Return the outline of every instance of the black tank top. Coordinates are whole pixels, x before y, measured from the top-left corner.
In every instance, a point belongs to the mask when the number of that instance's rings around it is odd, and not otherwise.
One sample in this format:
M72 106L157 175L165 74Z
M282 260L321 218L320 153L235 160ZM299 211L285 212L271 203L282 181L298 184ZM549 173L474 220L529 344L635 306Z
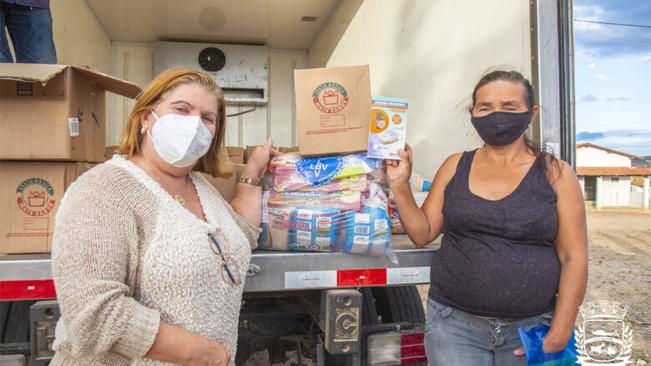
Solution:
M558 218L556 208L557 196L540 165L545 164L541 156L536 160L519 185L509 196L497 201L488 200L471 193L469 186L469 172L476 151L464 152L458 163L455 174L445 189L443 210L444 224L441 248L435 253L431 265L431 284L429 295L433 300L454 308L480 316L504 318L521 318L544 313L553 310L560 277L560 263L555 250L555 241L558 231Z

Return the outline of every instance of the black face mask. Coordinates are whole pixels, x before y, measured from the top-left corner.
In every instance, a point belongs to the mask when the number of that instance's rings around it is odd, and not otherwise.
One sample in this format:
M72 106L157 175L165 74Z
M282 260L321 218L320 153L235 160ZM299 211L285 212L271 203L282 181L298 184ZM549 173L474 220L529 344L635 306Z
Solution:
M496 146L502 146L507 145L513 142L524 133L530 123L531 117L531 111L518 113L506 112L494 112L488 115L481 117L471 117L471 122L484 142L489 145Z

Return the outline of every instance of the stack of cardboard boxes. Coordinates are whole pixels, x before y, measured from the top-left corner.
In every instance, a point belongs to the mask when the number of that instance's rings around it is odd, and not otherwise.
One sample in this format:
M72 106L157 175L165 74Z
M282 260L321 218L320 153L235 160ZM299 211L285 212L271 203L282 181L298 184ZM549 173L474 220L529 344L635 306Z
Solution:
M45 253L51 250L55 214L65 191L75 179L95 165L111 158L116 150L116 146L105 147L106 126L105 107L105 92L110 91L133 99L142 91L137 85L86 68L64 65L0 64L0 254L29 253ZM227 147L223 149L224 163L231 167L233 174L227 178L206 177L229 202L234 196L236 183L244 166L246 149L239 147Z
M81 67L60 65L14 64L0 64L0 254L50 252L54 223L54 217L64 192L76 178L96 164L105 160L105 92L109 91L132 98L140 92L140 88L134 84Z
M75 179L95 165L110 158L116 147L105 148L106 115L105 110L106 91L133 98L142 90L137 85L82 67L62 65L0 64L0 254L49 252L51 248L55 214L65 191ZM298 151L305 156L340 154L366 150L369 130L370 86L368 65L344 68L296 70L297 115L300 139L300 147L278 148L282 152ZM225 148L235 173L229 178L208 178L227 200L233 199L237 179L254 147L229 147Z

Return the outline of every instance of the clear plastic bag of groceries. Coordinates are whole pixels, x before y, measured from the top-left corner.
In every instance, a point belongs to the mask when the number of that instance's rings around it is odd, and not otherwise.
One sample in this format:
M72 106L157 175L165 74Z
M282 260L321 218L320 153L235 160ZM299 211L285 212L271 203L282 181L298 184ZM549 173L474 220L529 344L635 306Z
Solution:
M303 158L295 153L288 153L273 158L265 175L263 209L263 232L260 238L260 249L291 251L338 252L375 256L387 256L392 262L398 262L391 246L391 221L388 211L388 187L382 160L367 158L365 154L356 154L315 158Z

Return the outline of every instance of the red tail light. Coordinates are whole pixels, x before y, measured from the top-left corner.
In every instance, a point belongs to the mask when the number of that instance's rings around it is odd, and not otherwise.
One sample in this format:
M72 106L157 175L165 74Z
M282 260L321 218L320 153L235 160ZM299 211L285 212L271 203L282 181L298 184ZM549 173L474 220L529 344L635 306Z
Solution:
M405 334L401 335L401 349L400 353L401 361L404 364L416 363L423 362L427 362L426 351L425 353L424 334L422 333L414 333L410 334Z
M372 335L368 337L368 364L375 366L383 366L409 364L427 362L424 341L424 334L411 331L403 333L394 332L390 333L380 333Z

